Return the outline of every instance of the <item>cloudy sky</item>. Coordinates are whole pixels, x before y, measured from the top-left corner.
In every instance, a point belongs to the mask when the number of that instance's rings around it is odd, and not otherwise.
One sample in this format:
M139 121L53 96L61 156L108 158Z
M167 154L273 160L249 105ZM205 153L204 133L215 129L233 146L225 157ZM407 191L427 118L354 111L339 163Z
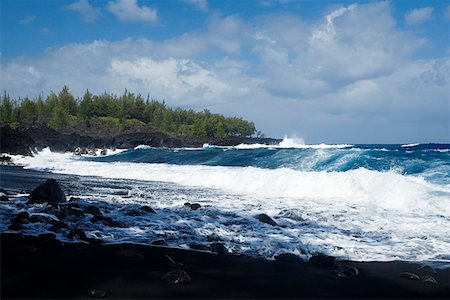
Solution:
M1 43L0 88L15 97L34 96L60 90L66 84L75 96L82 96L87 89L94 93L110 92L122 94L125 89L166 102L171 106L200 110L204 108L229 116L241 116L255 122L256 126L268 136L279 137L286 135L301 137L308 143L383 143L450 142L450 1L356 1L222 0L115 0L103 1L83 0L61 1L1 0Z

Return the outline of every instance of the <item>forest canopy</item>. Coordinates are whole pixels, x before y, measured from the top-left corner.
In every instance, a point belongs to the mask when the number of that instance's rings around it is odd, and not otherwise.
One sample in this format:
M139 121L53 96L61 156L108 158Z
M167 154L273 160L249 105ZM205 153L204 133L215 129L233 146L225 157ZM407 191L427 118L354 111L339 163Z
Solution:
M254 123L235 117L225 117L221 114L213 114L208 109L198 112L191 109L171 108L166 105L164 101L157 101L149 97L145 99L139 94L135 94L126 90L121 96L105 92L99 95L94 95L87 90L82 98L75 98L70 92L68 87L64 86L58 94L52 92L46 97L39 96L34 99L25 98L13 99L5 92L0 101L0 123L14 125L33 123L45 123L61 133L70 124L88 124L99 119L107 119L119 126L132 123L146 124L157 130L167 134L184 136L207 137L248 136L254 135L256 131Z

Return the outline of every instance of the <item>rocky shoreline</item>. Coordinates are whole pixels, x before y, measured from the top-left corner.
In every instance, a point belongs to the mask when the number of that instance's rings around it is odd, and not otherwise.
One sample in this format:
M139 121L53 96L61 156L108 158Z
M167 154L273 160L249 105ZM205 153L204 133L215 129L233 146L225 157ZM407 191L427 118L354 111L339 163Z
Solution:
M0 166L2 173L0 204L4 207L3 216L7 216L8 228L1 231L1 298L153 298L204 299L317 298L424 298L445 299L450 291L450 268L436 269L422 264L398 261L390 262L369 262L339 261L334 257L315 253L307 262L292 254L283 254L276 256L274 261L251 257L231 252L220 242L190 245L190 250L168 247L163 238L148 244L120 243L106 243L101 239L89 237L84 231L76 227L82 219L93 227L99 222L108 227L120 228L124 226L120 221L112 218L105 207L96 202L83 201L83 197L66 197L65 188L77 178L69 175L60 175L54 179L55 174L26 170L16 166ZM160 213L149 206L122 207L123 212L131 218L140 217L152 219ZM255 217L258 221L273 226L278 226L276 222L264 213ZM29 235L24 229L37 225L48 230L36 235ZM184 203L185 209L189 211L202 211L201 205L194 203Z
M206 143L214 145L227 146L232 146L244 143L249 144L259 143L262 144L277 144L282 140L269 138L234 137L216 138L198 138L178 136L169 136L162 133L148 130L135 132L130 131L115 135L95 136L89 136L78 133L67 134L58 132L54 130L45 124L28 124L13 128L8 125L0 125L0 153L4 153L26 155L32 155L32 149L40 150L47 147L56 152L75 152L76 148L90 150L96 149L115 148L129 149L141 145L147 145L155 147L167 147L171 148L188 147L201 147Z

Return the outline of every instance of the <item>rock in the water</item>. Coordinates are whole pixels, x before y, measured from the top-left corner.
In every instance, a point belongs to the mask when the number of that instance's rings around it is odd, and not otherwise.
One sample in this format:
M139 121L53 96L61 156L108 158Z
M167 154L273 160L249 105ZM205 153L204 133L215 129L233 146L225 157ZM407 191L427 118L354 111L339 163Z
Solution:
M404 279L413 280L420 280L420 277L416 274L409 272L403 272L400 274L400 278Z
M47 179L47 181L34 189L30 195L29 198L28 204L41 203L45 203L56 204L66 202L66 197L60 186L55 179Z
M20 224L29 223L29 220L28 220L30 216L28 213L28 212L23 211L25 212L20 212L17 216L12 219L11 218L11 223L14 224Z
M107 150L106 149L102 149L100 152L101 157L102 156L105 156L107 154Z
M276 261L293 262L298 262L302 261L299 256L296 255L291 253L283 253L276 256L275 255L275 259Z
M157 240L156 240L151 243L152 245L159 246L167 246L167 242L166 244L165 240L161 239Z
M93 205L89 205L91 206L87 206L84 210L84 212L89 214L96 215L102 215L102 213L99 208Z
M140 209L149 213L153 213L156 214L156 211L149 206L143 205L145 206L140 207Z
M82 209L74 207L68 207L67 210L66 209L68 215L72 215L77 217L81 217L84 216L84 213Z
M81 229L77 229L72 231L66 236L69 238L74 238L82 240L84 240L86 239L86 235L84 231Z
M201 205L197 203L193 203L193 205L192 203L190 207L191 209L192 210L196 210L202 207L201 206Z
M266 214L261 214L256 217L260 222L274 226L278 226L278 224L270 217Z
M421 281L427 283L438 284L437 280L432 276L430 275L425 275L420 278Z
M28 218L29 222L34 223L48 223L53 220L54 220L58 219L54 216L52 215L37 214L33 214Z
M335 257L322 254L318 254L311 257L308 261L310 263L314 265L315 265L328 268L334 268L336 265L336 261Z
M5 155L1 155L0 158L0 164L12 164L12 160L11 157Z
M190 243L189 246L191 249L196 250L205 251L209 251L210 249L211 248L207 246L207 245L195 243Z
M37 236L37 238L43 241L52 241L56 239L56 235L53 233L42 233Z
M10 201L9 200L9 199L5 194L1 193L0 198L0 202Z
M64 228L68 228L68 225L65 223L61 221L57 220L52 220L48 222L50 224L54 226L58 229Z
M107 216L98 215L94 215L90 220L90 222L94 223L99 222L101 222L106 225L109 226L109 225L112 221L112 218Z
M108 293L104 290L100 289L93 289L89 291L89 296L92 298L105 298L107 294Z
M181 270L174 270L165 274L161 279L171 284L189 284L191 283L191 279L187 273L185 271Z
M82 152L81 148L79 147L77 147L74 152L73 154L78 156L82 154L81 152Z
M348 265L338 265L338 270L342 273L347 276L351 276L351 277L360 275L358 269L352 266Z
M225 255L229 254L229 252L227 248L221 243L217 242L210 244L210 251L214 253L216 253L220 255Z
M192 203L187 202L185 203L184 204L185 207L190 209L192 210L196 210L200 208L201 206L200 204L196 203L190 204Z

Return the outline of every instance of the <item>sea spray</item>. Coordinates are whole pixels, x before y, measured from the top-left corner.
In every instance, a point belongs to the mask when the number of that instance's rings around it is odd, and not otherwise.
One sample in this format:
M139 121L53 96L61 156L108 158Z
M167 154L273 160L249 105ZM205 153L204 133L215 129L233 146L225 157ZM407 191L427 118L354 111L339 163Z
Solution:
M88 199L121 205L149 204L159 212L151 221L123 217L118 209L116 217L131 227L126 230L105 227L97 228L97 233L105 239L145 242L160 234L169 235L169 244L174 246L185 245L194 242L204 243L217 239L225 243L229 249L240 253L271 258L277 253L288 252L306 255L316 252L323 252L345 258L360 260L441 260L449 257L450 249L450 209L449 154L444 145L362 145L339 147L328 145L304 145L300 148L286 147L279 145L272 145L241 147L205 147L197 149L166 149L142 147L102 157L76 157L70 154L59 154L45 150L33 157L14 157L14 161L28 168L86 176L97 176L100 186L110 180L121 180L133 189L128 197L115 196L106 187L84 192ZM262 225L254 217L263 212L274 218L280 227ZM203 207L193 213L184 211L183 202L199 202ZM175 235L173 226L178 228Z

